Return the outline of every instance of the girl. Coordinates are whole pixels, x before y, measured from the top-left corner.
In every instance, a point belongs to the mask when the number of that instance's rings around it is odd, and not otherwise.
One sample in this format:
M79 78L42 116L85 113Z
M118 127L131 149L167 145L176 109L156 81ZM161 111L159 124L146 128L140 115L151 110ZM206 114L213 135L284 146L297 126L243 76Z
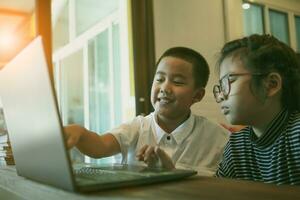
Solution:
M236 124L247 125L247 127L238 132L231 135L230 139L225 148L223 158L216 175L220 177L226 177L249 180L260 181L267 183L284 184L289 184L293 185L300 184L300 81L300 70L299 59L294 51L289 47L272 36L268 35L251 35L251 36L229 42L223 47L218 64L220 78L219 85L215 85L213 90L216 101L220 103L221 109L227 120L234 125Z

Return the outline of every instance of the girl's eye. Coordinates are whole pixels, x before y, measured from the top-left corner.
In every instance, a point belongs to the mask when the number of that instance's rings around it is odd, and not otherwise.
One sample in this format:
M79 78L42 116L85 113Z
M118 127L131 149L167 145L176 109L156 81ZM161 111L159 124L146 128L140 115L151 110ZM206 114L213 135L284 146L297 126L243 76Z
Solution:
M238 78L235 76L228 76L228 77L229 82L233 82Z

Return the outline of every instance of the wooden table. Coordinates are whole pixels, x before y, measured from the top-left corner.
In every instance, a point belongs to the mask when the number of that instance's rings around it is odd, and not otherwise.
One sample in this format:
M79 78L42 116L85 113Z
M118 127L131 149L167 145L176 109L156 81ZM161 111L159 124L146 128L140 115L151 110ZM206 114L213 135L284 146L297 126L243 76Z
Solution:
M290 200L300 200L300 186L279 186L268 184L259 183L226 179L202 177L196 176L186 179L174 182L161 183L152 185L147 185L136 187L130 187L126 188L109 190L100 192L85 194L72 193L56 188L38 183L24 178L17 175L14 167L2 166L0 169L0 188L4 188L6 192L9 191L25 199L36 200L57 200L61 199L66 200L70 199L74 200L93 199L114 200L121 199L152 199L156 200L163 199L170 199L175 200L180 199L227 200ZM2 200L0 191L0 199Z

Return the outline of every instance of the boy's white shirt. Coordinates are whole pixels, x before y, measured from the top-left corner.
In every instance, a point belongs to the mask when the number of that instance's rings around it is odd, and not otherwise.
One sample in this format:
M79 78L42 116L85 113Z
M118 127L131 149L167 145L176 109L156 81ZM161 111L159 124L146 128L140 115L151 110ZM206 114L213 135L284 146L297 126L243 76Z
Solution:
M123 124L108 132L115 136L121 147L122 158L122 163L143 165L143 162L137 160L136 155L140 148L147 144L148 145L156 146L157 145L167 153L173 161L177 169L192 169L197 171L198 175L213 176L217 169L222 157L224 147L228 140L229 136L229 132L223 128L201 116L197 116L193 114L182 124L169 134L162 130L156 122L156 118L154 113L151 113L145 117L141 116L135 117L131 122Z

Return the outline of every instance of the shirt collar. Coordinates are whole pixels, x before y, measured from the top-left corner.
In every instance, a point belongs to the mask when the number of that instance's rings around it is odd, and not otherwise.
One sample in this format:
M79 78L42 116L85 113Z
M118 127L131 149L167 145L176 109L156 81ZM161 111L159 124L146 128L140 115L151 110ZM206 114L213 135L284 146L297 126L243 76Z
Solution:
M280 111L269 124L265 132L258 138L255 134L252 128L250 130L250 139L257 145L262 147L266 147L272 144L281 134L287 123L288 116L289 114L287 109L284 109Z
M185 138L190 134L193 128L195 119L195 116L191 113L188 119L185 121L173 131L169 134L169 135L173 136L177 144L178 144L182 143ZM157 145L161 140L167 133L158 125L156 116L154 113L153 116L154 127L153 127L156 137Z

